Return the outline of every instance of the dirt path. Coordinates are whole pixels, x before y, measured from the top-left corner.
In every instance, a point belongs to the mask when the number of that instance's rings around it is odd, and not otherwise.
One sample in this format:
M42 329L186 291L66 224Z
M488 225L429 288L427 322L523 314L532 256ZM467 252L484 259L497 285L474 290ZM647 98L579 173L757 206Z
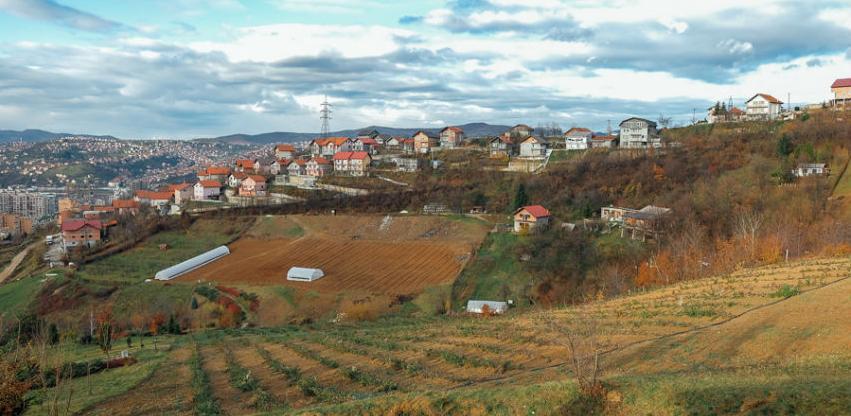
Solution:
M17 268L22 262L30 251L41 242L37 242L28 246L23 250L12 258L11 262L7 265L6 269L0 272L0 283L4 283L8 278L12 276L14 272Z

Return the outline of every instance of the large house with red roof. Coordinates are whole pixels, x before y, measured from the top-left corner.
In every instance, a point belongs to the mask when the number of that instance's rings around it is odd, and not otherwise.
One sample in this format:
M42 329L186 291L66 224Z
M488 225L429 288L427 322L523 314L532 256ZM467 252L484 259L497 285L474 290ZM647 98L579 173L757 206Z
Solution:
M307 174L307 162L303 159L296 159L291 161L287 167L287 171L290 176L301 176Z
M532 205L519 208L514 213L514 231L518 233L523 232L528 232L534 229L549 226L551 219L551 214L547 209L540 205Z
M266 196L267 184L266 177L259 175L250 175L245 179L243 180L239 188L239 196Z
M103 228L102 223L98 220L70 219L63 222L61 228L61 232L65 248L82 246L91 248L98 244L102 238L101 232Z
M851 78L842 78L834 81L831 86L831 90L834 95L833 105L845 106L851 102Z
M779 118L781 114L783 102L768 94L758 93L746 101L746 115L749 120L774 120Z
M174 197L174 191L163 191L137 190L134 199L140 203L155 207L162 207L169 204Z
M336 137L334 138L321 138L313 140L309 145L310 151L312 155L331 156L338 152L347 151L351 151L352 143L351 139L344 137Z
M456 127L451 127L447 127L440 131L439 136L440 147L445 148L454 148L459 146L464 142L465 136L463 129Z
M334 163L334 170L341 174L353 176L364 176L366 173L371 162L371 158L367 152L341 152L334 155L333 159Z
M379 145L378 141L374 138L370 137L359 137L352 141L351 146L351 151L359 151L366 152L372 155L376 153L378 149Z
M205 180L219 181L221 183L225 182L228 178L231 173L231 169L227 167L209 167L198 173L198 179L202 181Z
M290 144L278 144L275 148L275 159L290 159L294 156L296 151L294 146Z
M112 206L119 215L134 215L138 214L140 207L140 203L133 199L113 199L112 202Z
M592 144L591 141L593 137L593 133L590 129L579 127L573 127L564 133L565 147L568 150L583 150L591 148Z
M238 172L250 173L259 172L261 166L260 162L256 159L239 159L235 161L235 171Z
M437 147L439 144L439 137L432 133L422 130L415 133L412 137L414 141L414 149L416 153L423 154L429 153L431 149Z

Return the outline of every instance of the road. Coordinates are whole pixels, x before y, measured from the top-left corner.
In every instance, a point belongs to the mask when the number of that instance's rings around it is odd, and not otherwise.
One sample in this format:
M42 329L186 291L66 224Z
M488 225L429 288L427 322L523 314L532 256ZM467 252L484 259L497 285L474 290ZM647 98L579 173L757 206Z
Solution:
M15 270L20 264L24 259L29 252L38 244L44 244L40 241L32 244L23 249L21 252L14 256L9 265L0 274L0 283L4 283L8 278L12 276Z

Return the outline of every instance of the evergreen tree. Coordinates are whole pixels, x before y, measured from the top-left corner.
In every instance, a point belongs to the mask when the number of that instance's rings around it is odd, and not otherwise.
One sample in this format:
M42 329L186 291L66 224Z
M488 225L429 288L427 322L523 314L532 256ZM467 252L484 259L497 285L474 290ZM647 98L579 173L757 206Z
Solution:
M198 309L199 305L196 298L193 296L191 300L191 309L194 310Z
M782 157L786 157L794 151L794 147L788 134L783 134L777 143L776 150L777 154Z
M52 345L56 345L59 341L60 336L59 335L58 329L55 323L51 323L48 331L49 343Z
M516 210L528 204L529 200L528 196L525 189L525 186L522 182L518 187L515 195L514 202L513 206L515 211Z

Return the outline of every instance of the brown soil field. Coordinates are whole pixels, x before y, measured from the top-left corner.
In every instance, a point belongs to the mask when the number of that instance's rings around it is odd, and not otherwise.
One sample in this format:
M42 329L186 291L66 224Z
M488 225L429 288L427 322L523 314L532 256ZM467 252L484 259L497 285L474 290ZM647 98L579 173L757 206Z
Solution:
M282 234L277 232L263 234L262 230L253 229L242 239L229 246L231 254L213 263L178 278L183 281L213 281L226 284L278 285L326 293L342 291L389 294L414 294L428 287L453 281L485 236L488 225L474 220L452 220L441 217L319 216L291 216L285 221L302 229L303 236L296 238L274 237ZM321 268L326 276L311 283L286 281L286 274L290 267ZM291 230L290 226L277 221L274 226ZM269 221L260 221L257 226L268 226ZM253 237L262 235L266 238Z

